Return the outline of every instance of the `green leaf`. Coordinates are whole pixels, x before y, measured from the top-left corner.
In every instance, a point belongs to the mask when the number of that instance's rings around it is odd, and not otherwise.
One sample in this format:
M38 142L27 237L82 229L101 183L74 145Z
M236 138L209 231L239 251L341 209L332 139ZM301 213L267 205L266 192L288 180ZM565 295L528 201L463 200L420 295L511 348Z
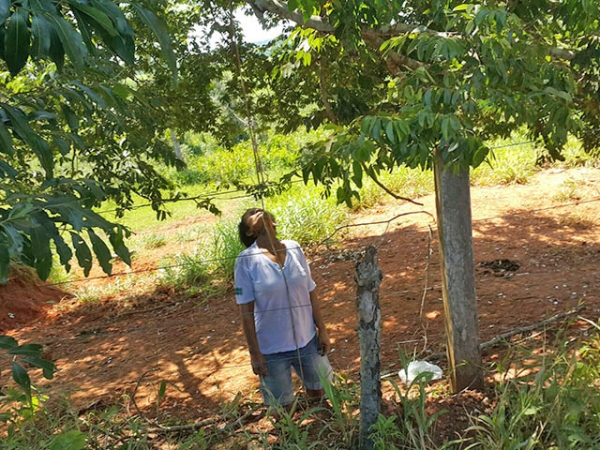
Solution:
M13 337L4 335L0 335L0 348L5 349L10 349L15 347L18 346L18 343Z
M14 381L22 388L28 399L31 399L31 383L30 378L25 368L13 361L12 370L12 376Z
M355 184L358 188L361 188L362 186L363 170L362 166L359 162L355 161L352 164L353 170L353 174L352 179Z
M74 81L72 84L87 95L98 107L102 108L106 108L107 104L103 97L92 89L78 81Z
M53 121L57 120L57 115L52 112L43 110L42 109L38 109L29 113L27 117L30 122L35 121Z
M29 12L23 8L17 8L15 12L9 20L4 41L4 59L11 75L15 77L25 65L29 56L31 34L28 25Z
M432 89L428 89L425 93L423 99L424 105L429 109L431 109L432 103L431 104L432 97L432 93L433 95Z
M69 142L61 138L56 136L52 136L52 138L54 142L58 148L59 152L63 155L67 155L68 154L70 150L70 146Z
M35 260L34 266L38 275L42 280L46 280L50 274L52 266L52 255L49 238L44 229L40 224L33 222L34 226L31 227L30 231L30 235L32 250Z
M0 241L0 284L5 285L8 280L10 269L10 254L8 245L5 243Z
M55 63L59 72L61 71L64 65L65 51L58 33L54 27L52 27L50 33L50 41L49 56L51 60Z
M42 346L39 344L25 344L11 349L8 353L12 355L17 355L26 356L37 357L41 356L42 350Z
M112 266L111 262L112 256L110 251L102 239L100 239L96 233L92 229L88 229L88 234L90 238L94 252L103 270L106 274L110 275L112 271Z
M552 87L545 87L544 91L549 94L560 98L568 102L572 102L572 98L567 92L561 91L558 90Z
M450 123L448 118L447 117L443 117L441 121L441 126L442 136L445 142L449 140L449 129Z
M9 254L14 255L18 254L22 251L23 245L23 238L20 232L9 223L5 223L1 226L4 231L8 240Z
M482 23L486 18L490 12L490 10L489 9L484 7L480 9L475 18L474 21L477 26L480 26Z
M33 37L32 56L43 58L50 55L51 40L52 32L51 26L45 17L40 14L34 14L32 21L32 31Z
M10 165L2 160L0 160L0 178L3 178L7 177L13 179L16 177L17 173Z
M165 395L166 391L166 387L167 385L166 381L162 380L159 388L158 397L159 399L163 399Z
M4 60L4 45L5 47L4 41L5 43L6 30L7 29L2 26L0 26L0 59Z
M173 80L176 85L177 82L177 75L178 71L176 58L172 46L170 37L162 20L160 19L150 11L144 8L139 3L135 3L132 5L142 20L154 34L160 43L163 57L166 61L173 75Z
M14 131L30 146L38 158L46 173L47 178L52 178L54 162L52 153L47 143L31 128L25 115L21 110L0 102L0 107L4 110L9 118Z
M57 253L59 254L61 264L69 271L70 269L70 261L73 255L70 247L66 243L56 227L55 222L49 217L45 211L39 211L32 215L36 223L41 225L46 235L54 241Z
M86 277L89 275L92 265L92 255L90 250L87 244L79 234L71 232L72 241L75 249L77 259L79 264L84 270L84 274Z
M10 133L2 120L0 118L0 152L11 156L14 154L14 150L12 141L12 137Z
M84 225L84 214L81 208L77 207L74 202L73 204L69 204L49 205L49 209L57 213L61 216L62 221L70 224L77 232L81 231Z
M378 117L376 117L374 121L373 127L371 131L371 136L375 141L379 141L381 137L381 130L382 120Z
M54 28L59 37L65 52L77 70L83 69L84 63L87 56L87 48L83 42L82 36L76 31L69 21L59 16L50 15L49 20L54 23Z
M71 6L85 14L91 21L91 25L96 25L102 28L109 36L113 37L118 36L118 32L113 24L112 20L105 13L98 9L89 5L82 3L74 2L70 2Z
M76 132L79 128L79 118L71 108L67 105L63 103L61 106L62 111L66 121L69 128L72 132Z
M54 374L56 370L56 366L53 362L43 359L39 357L26 357L28 358L23 358L22 362L26 363L35 367L43 369L43 374L46 379L53 379Z
M370 136L371 132L372 125L375 118L372 116L367 116L362 119L361 126L361 133L366 136Z
M394 134L394 130L393 123L392 121L388 121L385 127L385 129L386 135L392 144L396 143L396 138Z
M49 450L83 450L87 447L86 438L86 434L80 431L76 430L68 430L70 431L63 432L54 437L48 446Z
M90 54L95 55L97 50L93 41L92 30L89 24L89 20L85 17L83 13L73 7L72 11L77 23L77 25L83 41Z
M100 27L96 30L108 47L125 62L130 65L134 63L135 47L133 39L133 31L122 11L116 4L109 1L101 0L90 0L90 4L95 8L101 11L111 18L118 33L112 37L107 31Z
M109 239L113 248L115 252L121 259L125 263L130 266L131 264L131 255L129 250L124 242L123 237L124 230L119 226L117 230L109 235Z
M133 30L129 24L122 10L114 3L110 1L102 0L90 0L90 4L95 8L105 13L113 22L119 35L124 36L133 36Z
M473 168L477 168L485 159L487 156L489 152L488 148L484 147L479 147L473 156L473 158L471 164Z
M453 11L457 12L460 11L464 11L468 9L472 5L466 4L462 4L453 8Z

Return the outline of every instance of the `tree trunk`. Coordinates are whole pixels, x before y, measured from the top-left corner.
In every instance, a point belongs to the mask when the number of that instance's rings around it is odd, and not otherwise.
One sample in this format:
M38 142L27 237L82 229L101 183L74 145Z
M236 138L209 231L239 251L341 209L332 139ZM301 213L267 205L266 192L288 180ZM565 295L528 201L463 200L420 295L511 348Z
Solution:
M475 389L483 389L483 374L479 344L479 333L475 286L469 175L468 169L457 172L452 168L445 168L439 151L435 160L435 185L439 243L441 259L442 283L448 359L453 392L458 392L466 388Z
M177 159L181 161L183 161L180 144L178 137L174 129L169 129L169 132L174 151Z
M376 423L380 409L381 397L380 362L380 348L381 314L379 303L379 286L383 276L377 265L377 250L372 246L367 248L363 261L359 262L356 269L357 295L357 307L359 315L359 325L358 330L361 357L360 370L361 399L360 410L360 427L359 446L360 450L373 450L373 443L369 436L371 426Z

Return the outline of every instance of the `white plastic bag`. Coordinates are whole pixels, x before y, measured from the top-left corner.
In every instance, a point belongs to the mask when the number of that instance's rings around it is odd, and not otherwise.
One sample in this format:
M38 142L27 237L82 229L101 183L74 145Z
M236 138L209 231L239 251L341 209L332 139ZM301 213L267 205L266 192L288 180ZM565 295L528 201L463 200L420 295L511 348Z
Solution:
M437 380L442 378L443 372L441 368L434 364L430 363L426 361L413 361L408 364L407 369L403 369L398 372L398 376L404 384L409 385L417 378L420 373L429 372L433 374L431 380Z

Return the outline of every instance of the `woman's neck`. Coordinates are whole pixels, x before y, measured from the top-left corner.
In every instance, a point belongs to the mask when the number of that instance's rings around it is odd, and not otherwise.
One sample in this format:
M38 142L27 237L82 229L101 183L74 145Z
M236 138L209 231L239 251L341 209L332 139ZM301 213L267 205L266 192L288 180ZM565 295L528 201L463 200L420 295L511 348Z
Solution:
M274 234L270 234L265 232L260 234L255 241L258 247L270 250L274 250L281 247L282 244L277 238Z

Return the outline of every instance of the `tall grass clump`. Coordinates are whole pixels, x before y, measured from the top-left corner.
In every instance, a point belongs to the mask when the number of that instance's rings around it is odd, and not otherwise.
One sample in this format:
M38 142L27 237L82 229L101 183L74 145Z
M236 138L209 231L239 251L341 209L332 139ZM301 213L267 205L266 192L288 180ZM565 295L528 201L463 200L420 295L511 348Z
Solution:
M543 167L580 167L598 167L598 155L586 153L581 144L576 138L570 136L562 152L565 161L548 162L540 158L544 151L527 137L523 131L516 131L510 139L498 140L488 143L491 153L485 162L472 171L471 178L472 184L480 186L489 186L507 184L525 184L538 171L542 168L539 162L544 162Z
M208 264L206 260L206 255L200 252L196 251L189 254L180 254L175 256L170 262L161 264L164 268L159 272L158 281L160 285L172 287L179 289L183 289L192 287L196 287L205 283L208 279L210 273Z
M359 390L359 386L349 378L340 373L336 373L332 379L324 376L319 377L330 406L329 410L330 418L324 425L328 436L336 436L335 440L339 445L338 447L331 443L330 447L347 449L356 448L358 441L358 432L360 423L358 414L360 398Z
M314 186L303 186L291 190L271 200L267 208L274 214L277 225L277 231L280 238L294 240L303 245L308 245L318 243L332 235L335 231L347 218L347 210L341 205L337 205L333 198L322 198L321 189Z
M492 150L486 161L471 172L471 184L479 186L486 186L516 184L526 184L529 180L539 169L536 165L538 155L534 143L528 141L524 136L516 135L513 139L504 141L495 141L489 144Z
M432 171L428 170L413 169L406 167L395 168L392 172L382 172L378 178L378 181L395 194L401 197L415 199L434 192L434 179ZM371 179L367 178L364 181L363 187L359 190L360 200L355 206L356 208L367 209L377 205L382 199L391 199L392 197L387 193Z
M375 450L437 450L453 448L460 441L451 441L441 445L433 440L435 423L441 415L448 414L444 409L432 414L427 411L427 397L437 395L435 390L430 392L425 388L431 383L433 375L431 372L423 372L402 389L398 385L393 379L388 380L396 393L396 398L399 403L398 415L385 416L380 414L377 421L372 427L371 437ZM399 355L402 367L408 367L410 361L415 355L410 356L401 351Z
M246 247L240 242L238 234L237 221L229 220L223 221L216 224L213 230L210 244L211 248L211 259L210 264L215 274L228 281L232 280L235 262L237 255Z
M139 237L139 241L144 249L156 249L162 247L166 245L168 241L166 235L161 233L150 233Z
M562 153L566 161L555 163L558 165L565 165L568 167L588 167L597 168L599 165L599 154L592 152L590 153L585 151L580 141L570 135Z
M600 377L600 338L596 336L573 349L568 347L568 339L561 335L555 349L547 349L541 354L520 350L520 360L528 362L527 366L513 372L510 378L503 370L499 370L502 379L497 386L497 404L490 414L475 417L470 431L475 433L471 448L486 450L506 449L555 450L595 449L600 448L600 392L598 388Z

